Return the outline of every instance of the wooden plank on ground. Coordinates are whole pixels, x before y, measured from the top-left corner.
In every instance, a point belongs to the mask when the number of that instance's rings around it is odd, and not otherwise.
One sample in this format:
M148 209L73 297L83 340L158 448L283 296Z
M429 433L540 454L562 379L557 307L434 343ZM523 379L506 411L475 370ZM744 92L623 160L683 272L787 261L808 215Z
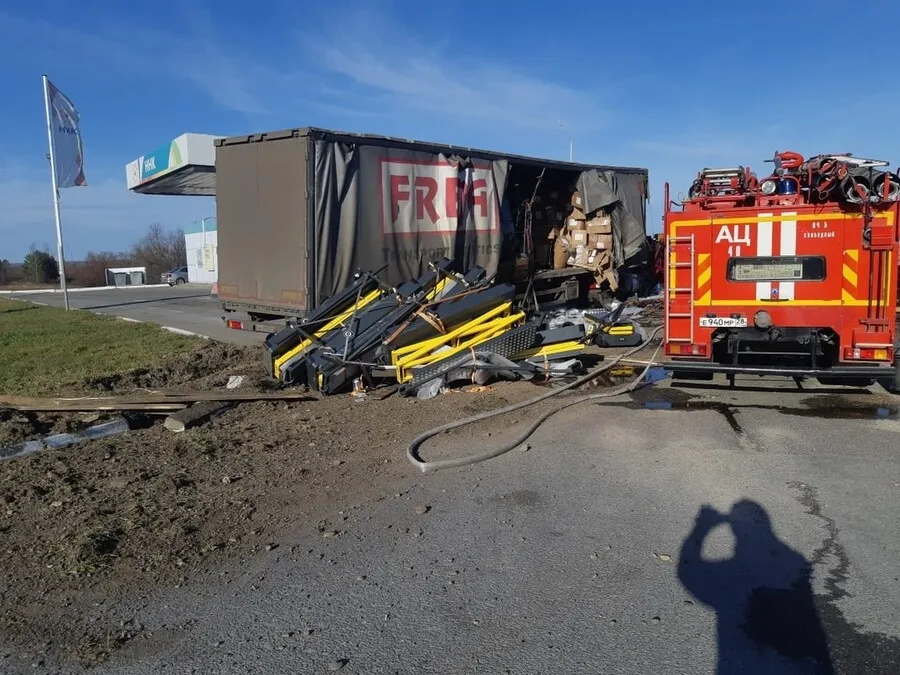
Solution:
M232 402L225 402L207 401L198 403L172 414L167 417L164 423L165 428L177 433L182 432L191 427L196 426L223 412L234 405Z
M280 392L197 391L199 392L151 392L146 394L100 397L56 398L21 397L0 395L0 408L31 412L67 412L120 410L125 411L170 412L182 409L191 404L202 402L244 402L270 400L281 401L305 401L318 400L306 394L286 391Z

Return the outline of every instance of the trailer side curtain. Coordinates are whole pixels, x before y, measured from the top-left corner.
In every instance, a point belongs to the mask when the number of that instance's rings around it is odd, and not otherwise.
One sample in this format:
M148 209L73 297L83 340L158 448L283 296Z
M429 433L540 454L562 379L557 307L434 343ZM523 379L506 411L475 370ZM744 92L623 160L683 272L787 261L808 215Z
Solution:
M614 261L617 266L624 265L628 260L642 251L646 244L646 211L647 189L646 175L640 174L618 174L613 171L588 170L581 173L577 182L577 188L582 194L585 205L585 212L589 213L602 208L611 209L611 216L613 227Z
M347 285L357 270L376 270L386 266L380 277L389 284L398 284L422 274L428 263L446 257L454 260L456 268L461 271L480 264L491 275L496 273L500 260L503 238L509 226L500 216L508 173L508 163L455 156L323 140L315 142L315 236L316 284L318 300L331 295Z

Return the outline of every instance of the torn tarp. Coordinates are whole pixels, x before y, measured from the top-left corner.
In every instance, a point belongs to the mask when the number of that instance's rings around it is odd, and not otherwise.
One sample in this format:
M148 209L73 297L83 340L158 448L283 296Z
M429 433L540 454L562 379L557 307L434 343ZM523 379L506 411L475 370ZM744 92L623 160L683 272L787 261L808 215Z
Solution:
M646 245L646 202L648 195L646 176L637 174L617 174L613 171L603 171L595 169L581 172L576 187L582 195L585 213L591 213L601 209L606 210L611 217L613 229L613 257L616 267L621 267L631 258L641 252Z

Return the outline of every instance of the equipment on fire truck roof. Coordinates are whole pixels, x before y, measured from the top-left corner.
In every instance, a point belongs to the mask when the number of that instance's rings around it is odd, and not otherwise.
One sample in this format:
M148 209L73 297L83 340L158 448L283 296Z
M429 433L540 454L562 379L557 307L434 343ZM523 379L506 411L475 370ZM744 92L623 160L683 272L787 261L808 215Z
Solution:
M738 206L762 206L793 205L804 203L821 204L828 202L840 202L852 204L897 202L900 198L900 176L893 172L877 170L888 165L886 161L855 157L849 153L816 155L806 160L800 153L792 151L779 151L768 161L775 165L773 173L760 180L749 168L741 166L729 168L704 168L693 182L688 193L689 201L702 200L709 208L719 203L723 209Z

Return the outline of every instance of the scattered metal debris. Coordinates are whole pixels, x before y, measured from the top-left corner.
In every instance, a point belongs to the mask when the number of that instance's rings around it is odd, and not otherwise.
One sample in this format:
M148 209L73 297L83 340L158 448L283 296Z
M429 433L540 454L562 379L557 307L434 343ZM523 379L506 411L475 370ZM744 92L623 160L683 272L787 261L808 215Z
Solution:
M96 439L127 432L130 428L126 420L121 417L112 421L92 426L75 433L66 433L56 434L10 446L0 450L0 460L7 460L35 453L47 449L57 449L85 441Z

